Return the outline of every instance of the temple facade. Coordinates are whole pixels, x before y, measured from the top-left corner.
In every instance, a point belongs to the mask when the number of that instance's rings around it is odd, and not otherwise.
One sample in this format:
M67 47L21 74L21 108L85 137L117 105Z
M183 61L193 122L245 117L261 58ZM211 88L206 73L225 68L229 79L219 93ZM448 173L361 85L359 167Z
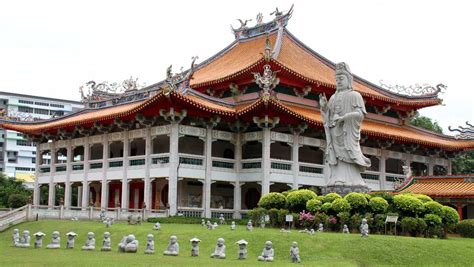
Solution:
M286 29L292 10L287 13L278 13L273 20L250 27L243 25L234 31L235 41L214 56L198 64L193 63L187 71L177 74L168 69L165 80L144 88L138 88L129 80L126 90L119 94L108 90L106 85L88 83L91 94L83 96L86 108L65 116L37 122L22 122L2 121L0 126L24 133L37 143L36 162L36 176L33 205L62 206L66 209L82 209L92 206L107 210L119 209L127 211L145 210L150 213L166 210L168 215L215 217L222 213L227 217L239 218L257 205L260 196L269 192L280 192L297 188L310 188L317 190L326 185L329 170L325 162L325 138L318 101L320 94L332 95L335 90L335 64L309 48ZM409 166L415 175L451 175L451 162L457 153L474 148L474 141L457 139L411 126L407 123L419 109L440 104L438 90L416 95L407 95L385 89L354 75L354 89L362 94L368 112L362 126L360 141L363 153L371 160L371 167L361 175L371 190L392 190L402 183L407 175L405 166ZM64 198L56 201L55 192L58 187L64 188ZM48 191L47 197L41 198L40 190ZM60 162L58 158L67 158L66 162Z

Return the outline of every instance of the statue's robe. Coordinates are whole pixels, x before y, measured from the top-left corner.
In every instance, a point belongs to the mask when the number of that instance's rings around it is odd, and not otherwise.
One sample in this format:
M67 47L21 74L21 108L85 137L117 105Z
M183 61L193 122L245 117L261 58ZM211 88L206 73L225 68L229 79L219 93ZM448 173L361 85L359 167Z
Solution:
M341 91L337 91L330 99L327 106L327 110L322 112L324 120L327 141L326 158L330 166L331 173L329 179L328 185L361 186L367 186L359 173L362 172L371 165L370 159L366 158L362 153L360 146L360 131L362 121L366 112L365 105L362 97L358 92L351 90L345 90ZM336 124L335 116L341 117L346 116L344 120Z

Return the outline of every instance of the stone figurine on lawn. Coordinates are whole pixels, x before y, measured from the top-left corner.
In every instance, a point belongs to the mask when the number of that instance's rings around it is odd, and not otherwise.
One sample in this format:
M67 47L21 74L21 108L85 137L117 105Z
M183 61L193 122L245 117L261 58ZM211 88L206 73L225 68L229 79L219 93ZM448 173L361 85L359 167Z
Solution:
M265 246L260 256L257 257L258 261L267 261L272 262L274 259L274 252L273 245L271 241L266 241Z
M197 257L199 254L199 244L201 241L201 240L197 238L193 238L190 240L191 244L191 256L193 257Z
M31 241L30 232L27 230L26 229L23 233L22 238L21 236L20 241L17 245L17 247L26 248L30 247L30 239Z
M163 254L167 256L178 256L179 252L179 245L177 241L177 237L173 235L173 236L170 237L169 243L167 248L164 252Z
M119 252L126 253L136 253L138 249L139 243L139 242L135 237L133 234L128 234L130 235L124 237L119 244Z
M42 246L43 236L44 238L45 234L41 232L38 232L34 234L35 237L34 248L41 248Z
M104 232L103 236L103 240L102 244L101 251L111 251L111 242L110 233L108 232Z
M319 223L318 233L319 232L324 232L324 227L322 223Z
M213 224L208 220L206 224L208 230L213 230Z
M224 214L220 214L219 218L219 222L221 225L225 224L225 219Z
M252 231L253 229L252 219L251 221L250 219L247 224L246 230L247 229L248 231Z
M75 245L75 239L77 235L76 233L72 232L68 232L67 234L66 232L67 240L66 245L66 249L73 249Z
M239 260L243 260L247 258L247 248L248 242L242 239L236 242L237 243L239 247L238 252L238 258Z
M153 227L153 230L157 230L157 231L161 230L161 224L158 222L156 222Z
M201 222L201 226L204 226L202 227L206 226L206 223L204 219L202 219Z
M230 229L232 230L232 231L236 229L236 226L235 221L232 221Z
M59 249L60 247L60 233L58 231L54 231L52 234L52 236L51 243L47 245L47 248L50 249Z
M12 238L13 246L18 246L18 245L20 242L20 236L19 229L14 229L13 231Z
M211 258L221 259L225 259L226 255L225 256L225 251L226 247L224 243L225 242L223 238L218 238L217 243L215 249L215 251L211 254Z
M153 254L155 253L154 238L153 234L148 234L147 237L147 241L146 245L145 254Z
M362 222L360 227L361 237L368 237L369 233L369 227L367 223L367 219L363 217Z
M345 224L344 223L343 230L344 235L345 234L349 234L350 232L348 226Z
M297 245L297 242L293 242L291 247L290 250L290 257L292 262L295 263L299 263L301 262L299 254L299 249Z
M82 248L82 250L90 251L91 250L95 250L95 234L92 232L88 232L87 237L86 243L85 244Z

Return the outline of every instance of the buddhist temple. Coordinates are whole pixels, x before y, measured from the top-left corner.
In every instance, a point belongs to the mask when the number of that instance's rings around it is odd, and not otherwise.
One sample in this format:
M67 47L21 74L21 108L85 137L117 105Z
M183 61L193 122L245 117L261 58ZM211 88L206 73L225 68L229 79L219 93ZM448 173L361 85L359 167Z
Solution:
M335 64L306 45L285 28L293 14L291 9L287 12L277 12L270 22L263 22L260 18L255 25L249 26L244 23L237 29L233 29L235 40L221 51L198 64L194 59L189 69L175 75L169 67L164 81L139 89L133 80L126 81L124 90L119 93L109 89L106 84L90 82L83 86L85 109L60 117L34 122L0 121L1 127L21 132L37 143L34 205L55 206L63 205L65 210L78 210L92 206L103 209L129 211L145 210L151 214L164 210L170 215L217 217L221 214L228 218L240 218L257 205L260 196L269 192L280 192L295 188L312 188L316 190L326 185L328 167L324 160L325 138L318 102L320 93L330 97L335 91ZM372 166L361 175L372 190L392 190L402 183L406 176L403 166L410 166L415 175L451 175L453 159L457 153L474 149L474 140L460 140L411 126L407 123L419 109L441 104L438 87L426 92L407 94L383 88L354 74L354 89L363 96L367 111L360 140L363 153L370 158ZM66 193L63 202L57 202L54 195L56 187L63 187ZM48 187L48 198L42 199L39 193L42 187ZM66 157L66 161L57 160Z

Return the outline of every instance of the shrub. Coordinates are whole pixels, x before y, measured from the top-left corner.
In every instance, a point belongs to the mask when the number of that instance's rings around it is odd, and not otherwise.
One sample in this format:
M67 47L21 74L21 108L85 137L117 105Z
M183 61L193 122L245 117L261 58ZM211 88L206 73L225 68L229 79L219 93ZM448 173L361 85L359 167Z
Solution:
M339 199L342 197L339 194L335 193L329 193L327 194L323 196L322 195L323 201L323 203L332 203L335 199Z
M345 200L347 200L354 211L360 211L366 207L368 203L367 199L363 193L361 193L351 192L344 197Z
M459 223L459 215L457 211L453 208L448 206L443 206L442 209L442 216L441 216L443 223L445 227L451 227Z
M426 230L427 226L426 222L421 218L406 217L401 220L400 224L402 229L405 233L408 233L413 236L416 236L423 233Z
M327 212L326 213L330 211L332 208L332 203L324 203L321 207L321 209L319 209L323 212Z
M381 233L384 229L385 225L385 221L386 215L384 214L376 214L374 217L373 223L372 226L372 231L379 233Z
M18 208L23 206L27 204L27 199L24 195L20 194L13 194L8 197L8 206L11 208Z
M462 220L456 227L456 232L460 234L463 237L474 238L474 219L469 219L465 220Z
M441 217L443 216L442 209L443 207L444 206L439 203L435 201L428 201L428 202L423 203L425 211L427 213L435 214Z
M260 222L261 218L265 216L268 212L266 209L262 208L254 208L248 212L248 217L255 223L256 223Z
M316 193L310 190L306 189L303 189L294 191L288 193L287 198L287 204L290 211L296 212L300 212L306 208L306 204L309 200L317 197Z
M320 211L321 210L322 202L316 198L309 200L306 204L306 209L314 214Z
M332 205L331 209L337 213L343 212L347 212L351 210L351 206L347 200L342 198L337 198L330 204Z
M319 225L319 223L321 223L325 224L328 219L329 216L327 214L323 213L317 213L316 215L315 213L314 221L314 225Z
M368 204L372 211L376 213L384 213L388 209L389 205L387 201L381 197L372 197L369 202L369 204Z
M350 220L350 213L348 212L339 212L337 215L338 219L339 217L339 221L341 225L341 226L345 224L348 224Z
M397 195L393 198L395 208L401 212L410 215L416 215L420 214L424 211L424 207L422 201L415 197L410 195L400 194L401 195Z
M360 213L356 213L350 217L349 227L353 230L358 232L359 230L360 225L364 217L359 214Z
M428 227L440 226L442 224L442 220L441 217L435 214L425 214L424 219Z
M270 224L274 227L284 225L286 216L289 213L288 210L284 209L271 209L267 211L267 213L269 216L270 220Z
M275 192L270 193L263 195L260 200L258 203L258 206L267 209L273 209L271 208L280 209L285 208L286 204L286 198L283 194Z
M373 192L369 194L373 197L380 197L386 200L389 204L393 203L393 195L389 193L385 192Z
M420 200L424 203L429 202L434 200L430 197L426 195L420 194L414 194L414 198L415 197Z
M300 212L299 217L300 224L301 224L305 227L309 227L309 226L313 225L313 223L315 218L314 214L313 216L310 212L301 211L303 212Z

